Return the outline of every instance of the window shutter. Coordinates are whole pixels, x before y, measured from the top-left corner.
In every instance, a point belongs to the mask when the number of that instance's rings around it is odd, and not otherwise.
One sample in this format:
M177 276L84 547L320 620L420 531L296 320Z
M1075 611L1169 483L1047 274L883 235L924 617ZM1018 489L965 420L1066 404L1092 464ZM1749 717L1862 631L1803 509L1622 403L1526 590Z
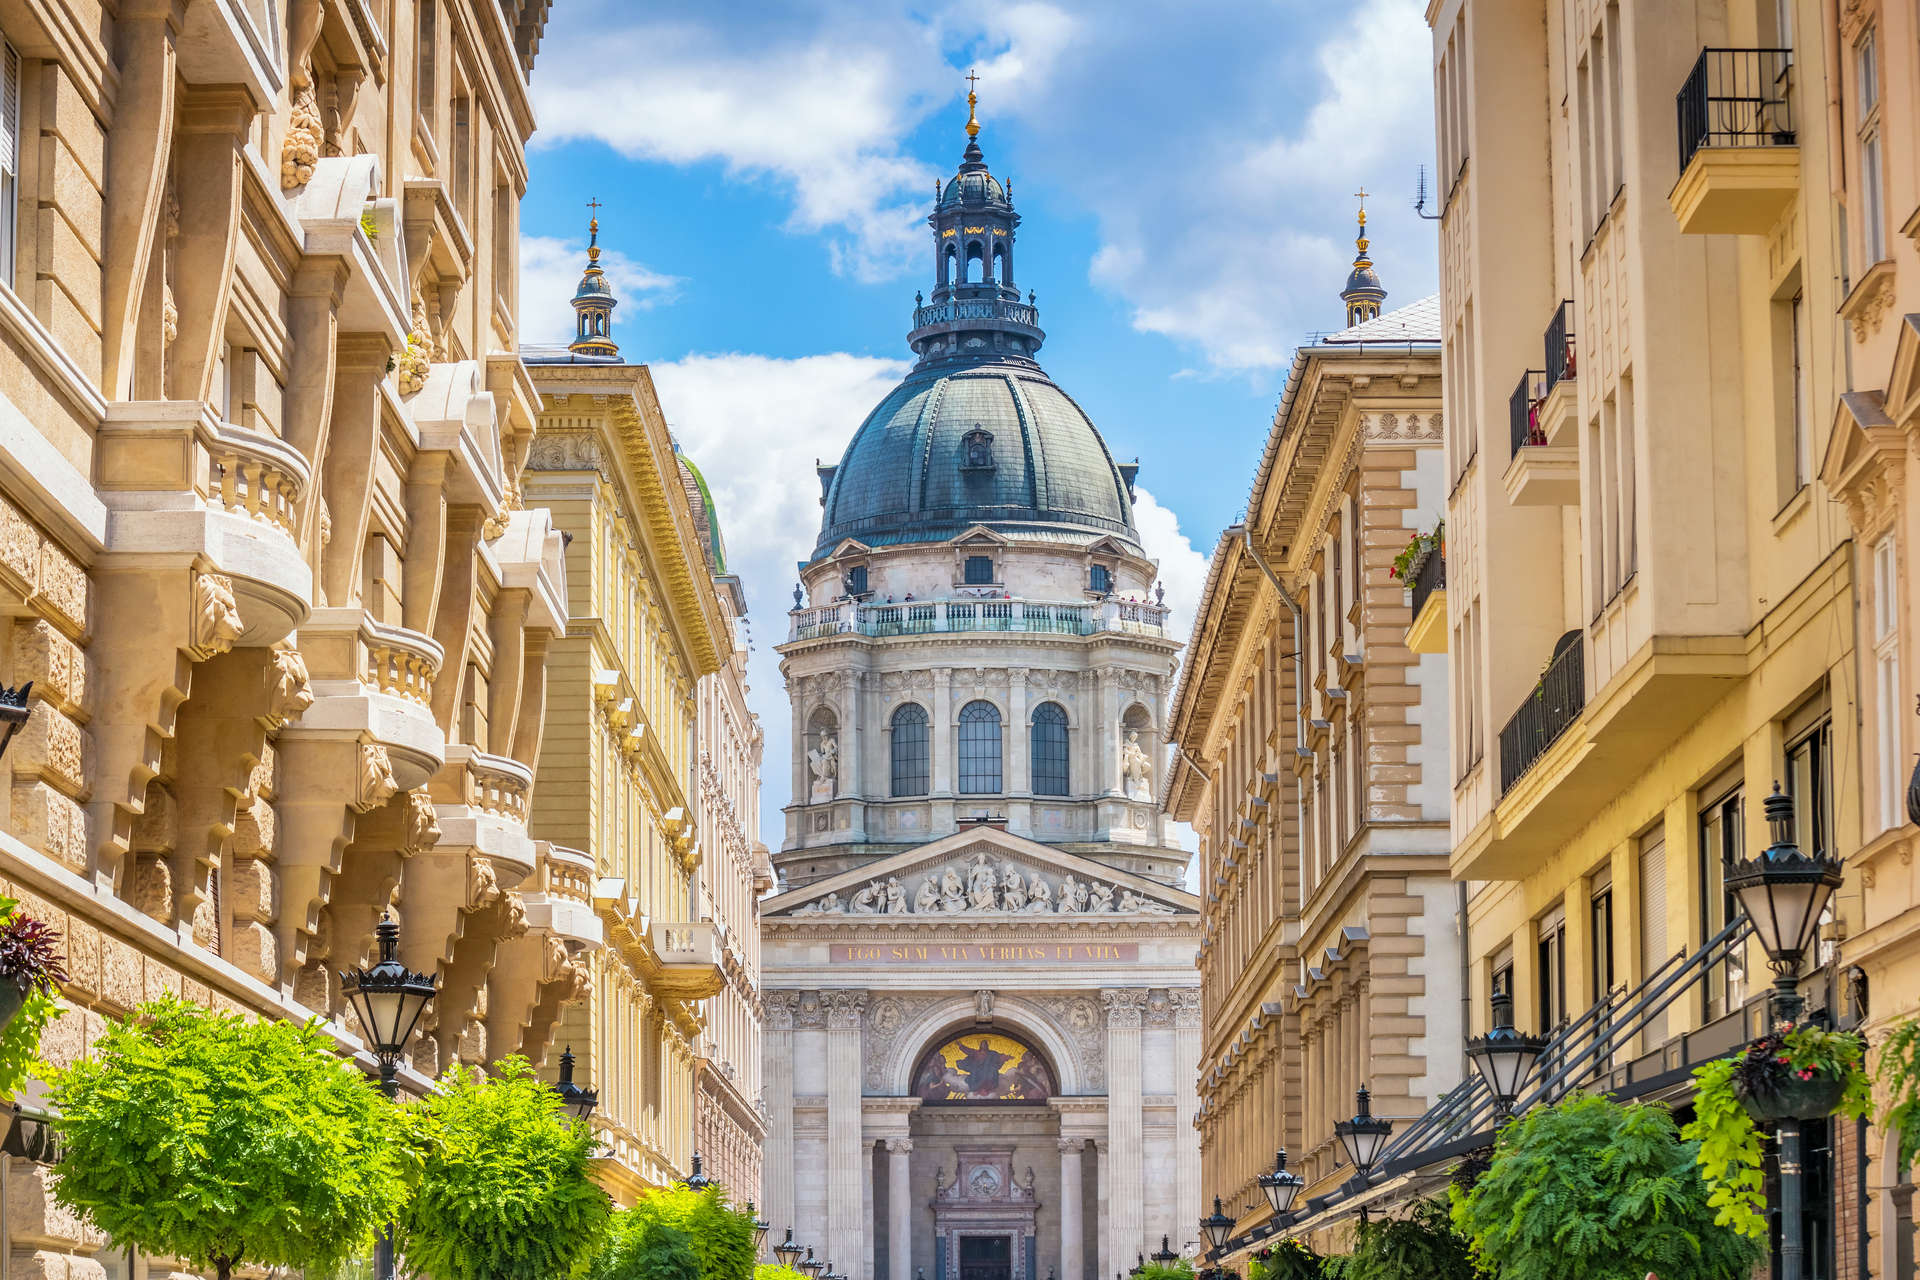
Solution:
M0 281L12 286L14 278L20 150L20 95L21 61L17 51L9 44L0 41Z
M1667 930L1667 858L1663 839L1655 837L1642 848L1639 858L1639 895L1642 980L1652 974L1668 959ZM1666 1018L1664 1009L1648 1022L1649 1047L1665 1039Z

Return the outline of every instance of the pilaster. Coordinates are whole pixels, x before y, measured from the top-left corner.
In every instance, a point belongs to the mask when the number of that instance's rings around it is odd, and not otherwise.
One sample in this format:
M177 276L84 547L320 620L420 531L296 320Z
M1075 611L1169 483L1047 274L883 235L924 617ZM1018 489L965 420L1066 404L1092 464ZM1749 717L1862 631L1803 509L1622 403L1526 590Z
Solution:
M864 1014L869 993L858 989L833 989L820 992L827 1018L828 1118L827 1150L828 1213L827 1256L855 1280L864 1280L865 1239L862 1140L861 1080L863 1075L861 1056Z
M1144 1229L1136 1207L1144 1203L1144 1158L1143 1145L1141 1027L1148 996L1147 988L1112 988L1101 991L1107 1019L1108 1088L1109 1102L1108 1118L1111 1170L1104 1198L1108 1204L1131 1207L1121 1212L1108 1211L1109 1254L1119 1264L1143 1246Z
M793 1059L794 1015L799 993L785 990L764 991L762 1001L765 1014L764 1066L768 1121L762 1168L761 1204L767 1221L780 1231L795 1225L793 1104L794 1098Z

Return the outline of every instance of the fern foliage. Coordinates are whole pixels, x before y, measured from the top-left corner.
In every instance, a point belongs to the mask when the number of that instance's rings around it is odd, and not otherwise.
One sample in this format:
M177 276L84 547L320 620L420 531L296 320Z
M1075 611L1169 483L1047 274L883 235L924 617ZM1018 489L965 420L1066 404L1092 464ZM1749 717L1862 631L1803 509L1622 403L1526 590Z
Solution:
M1889 1099L1888 1110L1881 1120L1882 1127L1900 1132L1900 1170L1910 1169L1920 1152L1920 1019L1907 1019L1896 1026L1880 1045L1876 1054L1876 1080Z

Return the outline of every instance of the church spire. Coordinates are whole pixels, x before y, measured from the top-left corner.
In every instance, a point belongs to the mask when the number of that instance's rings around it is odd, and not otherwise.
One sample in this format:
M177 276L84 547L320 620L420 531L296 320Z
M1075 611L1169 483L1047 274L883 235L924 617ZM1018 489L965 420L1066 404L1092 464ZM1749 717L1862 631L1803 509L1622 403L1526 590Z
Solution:
M610 336L611 312L617 304L600 263L601 250L597 243L598 225L597 212L601 205L596 198L587 202L590 210L588 261L572 301L576 314L576 336L568 348L577 354L617 358L620 352Z
M1346 325L1350 327L1378 317L1386 293L1368 256L1369 239L1366 234L1366 214L1363 202L1367 194L1363 188L1355 194L1360 203L1358 214L1358 232L1356 238L1356 256L1345 287L1340 295L1346 305Z

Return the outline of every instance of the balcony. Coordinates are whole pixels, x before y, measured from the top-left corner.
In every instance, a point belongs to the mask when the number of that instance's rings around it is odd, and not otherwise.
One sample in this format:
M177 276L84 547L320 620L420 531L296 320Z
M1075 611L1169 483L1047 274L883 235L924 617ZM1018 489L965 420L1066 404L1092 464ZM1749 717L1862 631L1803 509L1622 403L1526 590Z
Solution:
M1087 636L1109 632L1165 636L1169 609L1159 604L1110 600L1096 602L1062 603L1002 599L956 600L879 604L846 600L823 606L790 611L790 643L845 635L874 638L981 631L1042 633Z
M429 636L377 621L357 607L318 609L300 631L300 646L309 666L316 702L302 718L300 733L320 736L365 735L386 748L397 785L403 790L421 785L441 769L448 749L432 710L433 687L443 659L441 647Z
M1578 718L1585 703L1584 638L1580 631L1571 631L1562 636L1553 655L1534 690L1503 727L1500 734L1501 789L1503 794L1514 786Z
M1407 647L1417 654L1443 653L1447 651L1448 632L1445 557L1443 551L1429 553L1414 572L1410 589L1411 605L1413 617L1406 634Z
M599 946L605 935L601 920L595 915L592 900L594 865L590 854L574 849L537 841L535 875L521 887L529 929L570 941Z
M686 1001L703 999L717 994L725 984L719 929L711 920L691 923L651 922L647 937L660 966L649 982L656 994L666 998Z
M437 849L470 851L489 859L513 885L533 873L535 861L534 845L526 833L527 806L533 772L516 760L486 753L457 742L446 748L446 763L429 788L441 830Z
M1550 439L1542 423L1541 412L1546 396L1547 374L1542 370L1525 371L1510 397L1510 427L1512 458L1503 478L1510 501L1517 506L1577 505L1579 498L1578 448L1571 440L1556 444Z
M1683 234L1767 234L1799 192L1801 177L1794 113L1793 50L1704 48L1676 97L1680 176L1668 199Z
M1555 309L1544 335L1544 384L1542 397L1535 411L1535 425L1549 446L1568 445L1577 447L1578 439L1574 430L1578 406L1577 355L1574 332L1572 328L1573 302L1564 299Z
M237 644L263 647L280 641L307 619L312 590L311 571L296 542L297 515L311 480L307 461L299 451L270 433L216 420L199 401L116 402L99 430L96 470L109 512L109 548L162 570L190 562L230 577L243 631Z

